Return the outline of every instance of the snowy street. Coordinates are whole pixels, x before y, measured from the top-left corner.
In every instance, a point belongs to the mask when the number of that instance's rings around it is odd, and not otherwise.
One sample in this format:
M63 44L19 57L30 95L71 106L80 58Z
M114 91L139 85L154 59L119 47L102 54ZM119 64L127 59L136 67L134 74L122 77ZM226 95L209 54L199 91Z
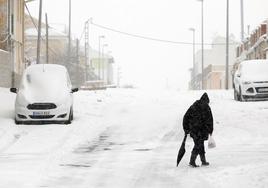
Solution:
M135 89L111 89L103 91L80 91L74 94L74 120L72 124L66 125L51 124L47 125L16 125L13 120L15 95L11 93L6 89L0 88L0 176L0 188L35 188L39 187L60 188L116 187L162 187L178 187L235 188L239 187L248 188L266 188L268 183L268 101L254 102L238 102L233 100L233 91L208 91L211 103L211 107L214 118L214 138L218 147L211 149L207 149L207 142L205 142L207 159L210 163L209 167L192 168L188 166L193 143L192 139L188 136L186 146L186 154L177 168L176 161L177 153L184 135L182 127L182 118L189 106L202 95L203 91L146 91ZM199 156L196 161L200 164Z

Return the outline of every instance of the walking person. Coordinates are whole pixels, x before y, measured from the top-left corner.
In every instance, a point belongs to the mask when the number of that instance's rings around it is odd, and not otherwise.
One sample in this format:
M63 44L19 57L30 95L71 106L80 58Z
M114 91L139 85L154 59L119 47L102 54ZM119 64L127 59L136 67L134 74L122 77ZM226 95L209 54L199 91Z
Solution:
M185 134L189 134L193 138L194 144L190 159L190 166L194 167L198 167L195 162L198 155L200 155L200 160L201 158L202 165L207 166L210 164L206 161L205 152L204 141L209 139L208 138L209 134L212 135L213 131L213 118L210 106L209 105L210 100L207 94L208 93L204 93L199 100L196 100L190 107L186 112L183 118L183 127Z

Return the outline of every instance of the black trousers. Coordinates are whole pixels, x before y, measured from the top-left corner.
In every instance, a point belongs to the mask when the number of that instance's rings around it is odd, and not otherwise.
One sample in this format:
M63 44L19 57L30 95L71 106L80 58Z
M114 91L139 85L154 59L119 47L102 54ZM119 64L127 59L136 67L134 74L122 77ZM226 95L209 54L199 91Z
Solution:
M205 153L204 140L200 139L194 139L194 146L192 152L192 154L199 155L197 154L204 155Z

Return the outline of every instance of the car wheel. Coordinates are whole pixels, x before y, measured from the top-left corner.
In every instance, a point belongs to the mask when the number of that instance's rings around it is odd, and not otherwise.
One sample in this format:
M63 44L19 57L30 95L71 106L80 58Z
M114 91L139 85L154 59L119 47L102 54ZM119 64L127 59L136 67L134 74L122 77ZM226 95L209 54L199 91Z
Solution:
M71 107L70 114L71 117L70 118L71 121L73 121L73 107Z
M22 122L17 120L16 118L15 121L16 126L17 125L22 124Z
M71 124L71 123L73 119L73 110L71 106L70 110L69 117L67 121L66 120L65 124Z
M239 89L239 99L241 102L245 101L245 100L242 94L241 89L240 87Z
M234 100L238 101L236 100L238 100L238 95L236 90L234 88Z

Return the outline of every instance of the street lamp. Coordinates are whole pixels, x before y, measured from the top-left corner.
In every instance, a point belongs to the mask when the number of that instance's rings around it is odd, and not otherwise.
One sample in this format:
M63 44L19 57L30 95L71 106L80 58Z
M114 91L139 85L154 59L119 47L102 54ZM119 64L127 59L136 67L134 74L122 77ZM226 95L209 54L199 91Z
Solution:
M204 44L203 37L204 39L203 34L203 24L204 26L203 21L203 0L196 0L200 2L201 2L201 65L202 63L201 68L202 85L201 88L204 89L204 77L203 73L204 65Z
M105 78L104 75L104 69L105 65L104 58L105 60L104 55L104 48L108 46L108 44L103 44L102 47L102 78L103 82Z
M241 12L241 42L245 41L244 40L244 9L243 0L240 0Z
M38 31L37 46L37 58L36 63L39 64L40 62L40 55L41 39L41 32L42 16L42 0L40 0L39 3L39 11L38 26Z
M196 89L194 88L194 84L193 80L194 82L195 70L195 28L189 28L189 30L193 32L193 62L192 77L192 89Z
M229 75L229 0L227 0L226 9L226 62L225 77L225 86L226 90L228 89Z
M68 35L68 55L67 53L68 57L68 63L72 63L71 62L70 58L72 57L71 54L71 9L72 7L71 0L69 0L69 20Z
M98 65L98 74L100 80L101 78L101 74L100 69L101 59L100 61L101 55L101 39L105 38L105 36L104 35L100 35L99 38L99 52Z

